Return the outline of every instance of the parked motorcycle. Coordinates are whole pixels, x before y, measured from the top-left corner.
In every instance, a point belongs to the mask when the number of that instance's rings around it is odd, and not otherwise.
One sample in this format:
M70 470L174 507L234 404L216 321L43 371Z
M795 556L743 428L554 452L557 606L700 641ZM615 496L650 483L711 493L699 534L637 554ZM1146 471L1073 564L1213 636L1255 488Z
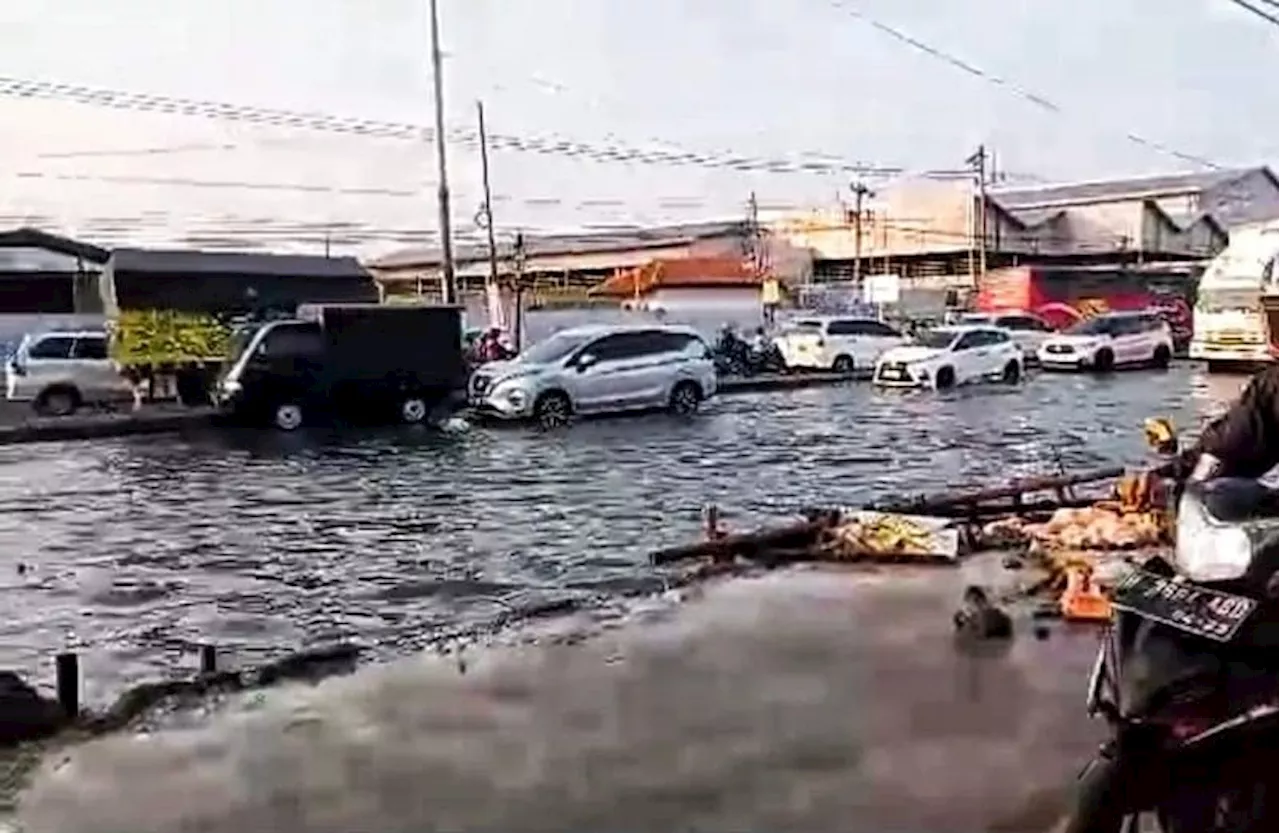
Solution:
M757 347L735 336L727 336L719 340L714 351L714 359L717 372L722 375L743 376L751 376L764 373L787 373L787 366L782 352L774 341L768 339L762 347Z
M1276 491L1255 480L1222 479L1187 484L1178 501L1175 544L1171 559L1153 557L1120 581L1113 593L1114 618L1105 635L1088 684L1087 709L1110 724L1111 737L1081 774L1073 814L1064 833L1137 833L1142 815L1153 815L1164 833L1257 833L1277 829L1277 559L1280 504Z

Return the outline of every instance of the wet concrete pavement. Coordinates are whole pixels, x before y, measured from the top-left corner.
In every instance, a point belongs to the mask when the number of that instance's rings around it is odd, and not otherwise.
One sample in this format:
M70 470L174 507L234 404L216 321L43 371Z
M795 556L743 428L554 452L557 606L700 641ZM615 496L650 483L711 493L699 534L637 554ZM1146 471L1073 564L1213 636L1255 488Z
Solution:
M327 833L424 831L705 830L860 831L1042 831L1055 824L1074 773L1093 749L1100 731L1083 714L1082 691L1097 634L1055 626L1048 639L1037 640L1024 619L1005 650L963 651L955 645L950 618L964 583L1007 574L987 558L958 570L892 567L873 571L794 571L712 585L678 605L666 604L579 644L542 644L477 651L462 658L423 653L312 687L292 686L242 701L193 726L97 740L48 765L22 799L19 816L27 833L128 833L269 830ZM562 635L588 623L570 619L552 626Z

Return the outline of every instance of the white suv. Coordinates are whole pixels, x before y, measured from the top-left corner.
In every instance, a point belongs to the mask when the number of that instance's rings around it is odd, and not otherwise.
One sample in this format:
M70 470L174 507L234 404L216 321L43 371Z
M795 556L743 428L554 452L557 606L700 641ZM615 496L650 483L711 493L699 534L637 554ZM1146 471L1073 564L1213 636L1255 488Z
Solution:
M1157 311L1110 313L1085 320L1050 338L1042 345L1037 355L1040 365L1046 369L1093 370L1105 372L1120 366L1147 365L1164 368L1173 357L1173 337L1168 324Z
M889 349L909 343L909 339L893 328L874 318L850 317L800 318L787 323L782 334L775 340L788 368L805 368L847 373L873 368L879 356Z
M659 409L690 416L716 391L716 372L711 350L694 329L672 326L625 327L611 326L587 326L563 330L531 346L512 361L485 364L472 375L468 387L469 404L478 414L508 420L530 420L547 429L563 426L576 414L600 414Z
M85 404L115 403L133 400L133 390L108 357L106 332L99 330L79 330L75 331L54 331L25 336L6 365L6 398L13 402L31 402L38 413L51 416L64 416L72 414Z
M1023 351L1025 361L1036 362L1039 349L1054 333L1051 327L1035 315L1025 312L999 312L997 313L968 313L961 316L959 320L960 324L987 325L1005 329Z

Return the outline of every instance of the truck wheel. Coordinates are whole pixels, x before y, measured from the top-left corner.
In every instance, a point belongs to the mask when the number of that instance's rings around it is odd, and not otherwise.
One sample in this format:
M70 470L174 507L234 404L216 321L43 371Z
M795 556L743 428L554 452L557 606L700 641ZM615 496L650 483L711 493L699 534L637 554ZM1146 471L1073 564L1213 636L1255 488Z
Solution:
M287 402L276 406L273 412L273 423L277 429L284 431L294 431L302 426L304 417L302 409L297 403Z
M400 405L400 417L401 421L407 424L418 424L424 421L428 415L429 409L425 401L418 397L410 397L403 400Z
M935 390L945 390L954 387L956 380L954 371L950 366L939 368L935 376L934 384Z
M67 386L56 386L42 391L35 401L34 408L37 413L43 416L53 416L57 417L70 416L78 410L82 403L81 395L75 387Z
M1113 352L1108 348L1103 348L1096 353L1093 359L1092 366L1094 370L1105 373L1111 371L1114 367L1115 358Z
M556 391L545 393L535 402L533 412L534 420L539 427L545 430L549 430L562 427L569 423L572 413L572 405L566 394Z

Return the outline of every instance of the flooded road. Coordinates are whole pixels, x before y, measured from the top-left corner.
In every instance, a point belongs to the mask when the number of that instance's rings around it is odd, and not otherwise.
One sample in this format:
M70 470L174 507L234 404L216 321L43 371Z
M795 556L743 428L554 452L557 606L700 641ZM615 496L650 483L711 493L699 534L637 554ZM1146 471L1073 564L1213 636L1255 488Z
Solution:
M131 682L194 666L193 645L209 641L244 658L337 639L354 638L387 655L410 651L457 627L486 621L547 600L572 597L607 613L628 593L661 587L661 577L644 563L647 550L696 535L701 505L716 502L729 522L752 523L808 505L840 503L1050 470L1144 459L1139 424L1148 414L1170 414L1184 428L1196 424L1237 391L1243 379L1202 377L1185 365L1166 372L1135 372L1100 378L1037 375L1019 388L987 387L942 394L878 392L867 386L722 397L691 423L659 416L581 424L553 436L520 429L474 430L453 437L401 431L359 435L158 437L0 448L0 665L49 681L52 652L74 645L82 652L88 701L100 702Z

